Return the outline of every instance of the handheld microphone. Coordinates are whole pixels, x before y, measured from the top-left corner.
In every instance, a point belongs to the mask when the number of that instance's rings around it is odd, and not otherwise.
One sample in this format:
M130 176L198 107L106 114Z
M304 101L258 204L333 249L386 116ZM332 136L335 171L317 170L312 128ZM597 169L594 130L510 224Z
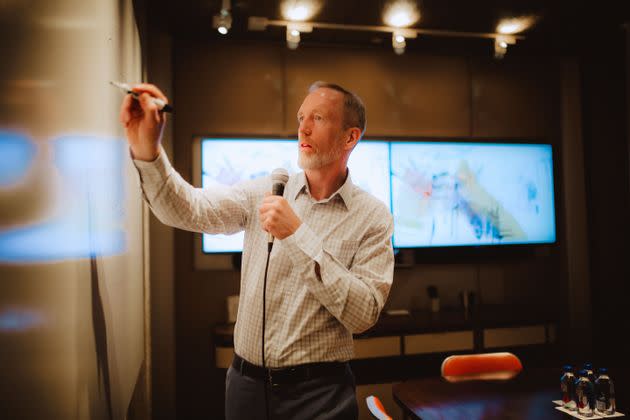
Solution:
M266 368L265 357L265 338L266 316L266 290L268 271L271 251L273 246L274 238L272 234L268 232L268 251L266 261L263 284L262 320L261 351L262 367ZM289 177L287 170L283 168L277 168L272 171L271 177L272 179L272 195L283 196L285 186L288 181ZM269 412L269 407L267 381L264 381L265 401L266 419L270 419Z
M289 175L286 169L282 168L277 168L273 170L271 175L272 181L272 195L283 196L285 186L289 179ZM272 234L268 232L268 249L270 252L273 245L274 239Z

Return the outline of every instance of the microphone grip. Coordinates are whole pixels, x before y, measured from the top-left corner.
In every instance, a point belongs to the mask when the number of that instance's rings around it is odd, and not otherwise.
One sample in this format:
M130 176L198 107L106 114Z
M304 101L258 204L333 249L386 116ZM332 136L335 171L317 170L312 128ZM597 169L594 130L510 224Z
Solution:
M285 185L286 184L281 183L277 182L279 183L274 183L272 186L272 195L283 196Z
M283 196L284 192L285 184L280 182L279 182L272 184L272 195ZM268 251L271 251L273 244L275 238L274 237L269 231L267 235L268 243Z

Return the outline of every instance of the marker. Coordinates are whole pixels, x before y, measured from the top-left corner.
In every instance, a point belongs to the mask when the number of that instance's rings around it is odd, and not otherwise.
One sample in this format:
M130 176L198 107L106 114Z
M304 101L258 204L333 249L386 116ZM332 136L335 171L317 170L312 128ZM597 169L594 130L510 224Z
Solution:
M139 100L139 94L131 90L131 86L125 83L110 81L110 84L123 90L128 94L132 95L135 99ZM151 97L153 103L157 105L159 110L163 112L171 113L174 111L172 106L166 103L162 99Z

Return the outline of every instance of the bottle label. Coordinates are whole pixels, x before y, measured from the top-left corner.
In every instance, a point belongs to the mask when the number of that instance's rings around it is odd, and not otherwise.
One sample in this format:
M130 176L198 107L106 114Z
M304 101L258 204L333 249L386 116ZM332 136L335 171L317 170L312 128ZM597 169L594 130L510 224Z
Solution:
M580 395L579 397L578 404L578 408L584 408L588 406L588 398L584 395Z
M568 385L566 382L562 382L561 384L562 400L565 404L566 403L571 399L569 393L568 389Z

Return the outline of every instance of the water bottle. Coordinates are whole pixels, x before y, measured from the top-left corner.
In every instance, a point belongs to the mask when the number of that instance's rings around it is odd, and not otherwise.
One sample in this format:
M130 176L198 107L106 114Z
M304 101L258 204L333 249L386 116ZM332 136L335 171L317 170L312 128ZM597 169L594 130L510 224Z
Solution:
M586 375L593 385L596 379L592 365L592 363L587 362L583 364L583 369L586 370Z
M593 383L589 380L587 370L583 369L579 371L579 376L575 383L575 390L577 410L578 414L587 417L593 417L594 394Z
M600 368L598 371L599 375L595 382L595 413L601 415L609 415L614 414L616 410L615 401L614 385L609 376L606 368Z
M575 376L573 373L573 369L571 365L565 365L563 368L563 374L560 379L562 397L563 407L573 411L577 410L577 406L575 400Z

